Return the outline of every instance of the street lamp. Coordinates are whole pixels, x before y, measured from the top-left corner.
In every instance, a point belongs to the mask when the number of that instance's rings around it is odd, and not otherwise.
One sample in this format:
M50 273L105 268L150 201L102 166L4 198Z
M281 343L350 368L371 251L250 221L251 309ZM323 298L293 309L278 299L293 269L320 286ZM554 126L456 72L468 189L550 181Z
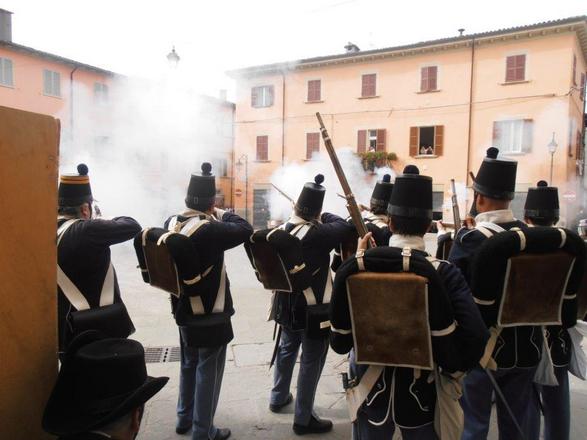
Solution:
M248 222L248 157L246 154L242 154L237 161L235 165L240 170L244 163L245 169L245 218Z
M171 52L167 55L167 59L169 64L171 68L177 68L178 62L179 64L180 58L178 54L177 54L175 50L175 46L173 46Z
M553 183L553 157L558 145L555 140L555 132L553 132L552 140L551 141L548 145L547 147L549 152L551 156L550 171L550 182L549 182L552 187Z

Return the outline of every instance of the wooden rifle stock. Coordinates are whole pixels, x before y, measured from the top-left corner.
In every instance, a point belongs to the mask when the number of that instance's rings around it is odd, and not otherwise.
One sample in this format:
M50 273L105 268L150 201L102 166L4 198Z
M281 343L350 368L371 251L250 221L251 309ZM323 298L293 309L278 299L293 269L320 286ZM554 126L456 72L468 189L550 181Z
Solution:
M340 183L347 203L346 206L353 222L360 237L364 237L368 232L368 230L362 216L345 174L340 163L319 111L316 115L320 126L320 130L328 153Z

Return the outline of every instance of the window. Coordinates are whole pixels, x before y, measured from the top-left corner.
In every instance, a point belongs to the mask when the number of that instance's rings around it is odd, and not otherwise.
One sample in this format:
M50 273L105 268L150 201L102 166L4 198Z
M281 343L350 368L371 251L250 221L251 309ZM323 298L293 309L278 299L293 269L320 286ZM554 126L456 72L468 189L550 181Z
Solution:
M444 191L433 191L432 196L433 208L433 212L440 213L440 217L442 218L443 209L444 201Z
M320 138L320 133L306 133L306 142L307 146L306 153L306 159L310 160L314 154L319 152Z
M575 85L577 84L576 79L576 72L577 62L577 58L575 54L573 54L572 74L572 84Z
M13 80L13 63L11 59L5 58L0 57L0 85L11 87L15 86L14 85Z
M525 72L526 54L521 54L523 55L508 56L506 60L506 82L525 81Z
M582 134L580 130L576 130L576 152L575 157L577 161L579 161L583 159L583 155Z
M519 119L517 120L495 121L493 125L493 146L498 147L502 153L523 153L531 151L532 141L532 129L533 121L530 119Z
M443 153L443 148L444 126L439 125L437 126L410 127L409 153L411 157L421 156L441 156Z
M370 129L368 130L359 130L358 135L357 152L360 153L378 151L386 151L386 129Z
M256 141L256 160L259 161L268 161L268 136L257 136Z
M308 86L307 101L310 102L320 101L321 99L321 80L312 80L308 81Z
M43 71L44 87L43 93L46 94L44 95L59 97L61 96L60 89L60 73L44 69L46 70Z
M585 98L586 89L585 91L586 82L586 75L585 73L581 73L580 88L580 99L582 100L586 99Z
M228 163L227 159L215 159L213 169L215 170L214 174L219 177L227 177L228 175Z
M520 219L524 219L524 209L525 203L527 196L527 191L515 191L514 195L514 199L510 202L510 208L513 212L515 218ZM525 186L524 184L520 184L520 186ZM532 186L531 184L527 186Z
M372 97L376 96L376 74L366 74L362 76L362 86L361 97Z
M260 86L251 88L251 106L255 108L268 107L273 105L274 99L274 90L273 86Z
M108 102L108 86L105 84L96 82L94 85L94 93L95 101L98 103L104 103Z
M421 70L421 87L420 92L426 92L433 91L437 90L437 70L438 72L437 66L430 66L428 67L423 67Z

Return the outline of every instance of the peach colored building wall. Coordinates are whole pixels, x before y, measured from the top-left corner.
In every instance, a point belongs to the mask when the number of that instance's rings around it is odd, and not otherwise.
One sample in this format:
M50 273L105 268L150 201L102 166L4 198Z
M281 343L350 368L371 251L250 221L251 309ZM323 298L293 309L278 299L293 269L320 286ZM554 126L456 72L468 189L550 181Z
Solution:
M580 47L576 30L566 27L557 31L522 33L518 36L480 39L475 44L470 148L468 142L471 59L471 41L433 45L422 50L398 50L392 55L373 54L371 58L336 64L320 61L284 66L279 74L247 69L234 73L237 83L235 126L235 157L245 154L249 157L249 219L253 210L251 190L268 187L271 174L283 163L304 161L306 154L306 132L319 132L314 113L320 111L336 147L349 146L356 150L358 129L386 129L386 151L397 153L398 159L392 167L399 173L407 163L415 163L423 173L433 177L437 190L444 190L444 213L449 216L450 178L469 184L468 171L476 172L486 150L493 142L493 125L496 120L532 119L532 144L529 152L507 154L518 161L517 191L524 192L541 179L549 180L550 158L547 147L555 131L558 148L554 156L554 183L561 191L575 194L581 190L576 167L576 130L581 130L583 106L579 91L571 89L573 55L577 57L576 82L580 86L580 73L586 71L585 48ZM443 154L437 157L410 157L410 127L444 125ZM526 73L524 82L505 83L506 56L526 54ZM271 84L274 88L274 101L272 107L256 108L251 107L251 87ZM438 92L420 93L420 70L429 65L438 65ZM376 98L361 98L361 75L377 73ZM269 135L269 162L255 162L256 136ZM307 103L307 81L321 79L321 102ZM571 216L578 202L572 199L560 208ZM236 197L236 207L243 212L245 196ZM244 191L243 181L237 173L236 188ZM285 81L285 106L283 86Z

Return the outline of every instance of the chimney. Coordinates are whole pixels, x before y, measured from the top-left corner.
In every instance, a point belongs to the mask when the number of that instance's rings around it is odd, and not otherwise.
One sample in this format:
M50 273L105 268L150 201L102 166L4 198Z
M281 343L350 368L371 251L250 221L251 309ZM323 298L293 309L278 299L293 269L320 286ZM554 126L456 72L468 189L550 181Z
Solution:
M348 44L344 46L345 49L347 54L350 53L356 53L360 51L359 47L353 43L352 42L348 42Z
M465 30L464 28L460 28L459 30L458 28L459 36L463 36L463 34Z
M11 21L12 12L0 8L0 40L3 41L12 42L12 19Z
M225 89L220 89L219 92L219 99L223 101L226 101L227 99L227 90Z

